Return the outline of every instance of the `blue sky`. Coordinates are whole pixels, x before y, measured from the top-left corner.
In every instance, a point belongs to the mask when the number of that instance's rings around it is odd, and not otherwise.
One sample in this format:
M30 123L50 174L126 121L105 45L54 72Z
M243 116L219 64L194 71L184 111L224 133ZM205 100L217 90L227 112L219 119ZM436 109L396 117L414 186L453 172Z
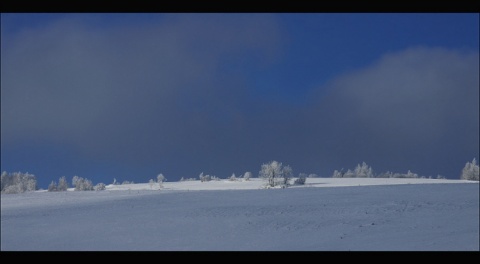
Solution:
M351 169L364 161L377 172L404 172L408 170L427 176L457 178L465 163L479 157L479 14L365 13L330 14L326 13L206 14L94 14L82 13L32 14L2 13L1 18L1 133L1 170L34 173L42 188L62 176L72 177L76 175L98 182L112 183L113 179L145 182L162 172L171 182L184 177L196 177L202 172L222 178L251 171L256 175L262 163L277 160L291 166L296 174L303 172L329 177L335 169Z

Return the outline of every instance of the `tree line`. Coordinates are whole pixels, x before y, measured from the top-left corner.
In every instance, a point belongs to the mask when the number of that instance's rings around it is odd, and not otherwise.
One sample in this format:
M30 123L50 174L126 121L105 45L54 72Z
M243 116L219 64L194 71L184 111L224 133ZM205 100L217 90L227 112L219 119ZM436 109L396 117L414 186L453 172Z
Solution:
M310 174L300 173L292 183L293 175L293 169L288 165L284 165L280 162L276 161L272 161L267 163L262 164L258 176L265 181L265 188L285 188L291 185L301 185L305 184L307 178L317 177L317 174ZM28 173L17 172L9 173L5 171L1 173L1 194L8 194L28 192L37 190L37 183L35 175ZM372 168L364 162L362 164L358 164L355 169L346 171L342 170L335 170L331 177L338 178L351 178L355 177L368 178L419 178L419 175L408 170L408 173L398 173L388 172L375 174ZM104 183L93 184L91 180L77 176L72 177L72 185L75 191L99 191L107 189ZM471 162L467 162L462 170L459 178L463 180L479 181L479 166L475 157ZM49 184L47 191L52 192L69 190L69 185L65 176L61 176L57 182L53 181ZM159 189L163 188L163 182L167 180L161 172L156 180L150 179L149 183L152 189L155 183L159 184ZM241 178L247 182L252 176L252 172L244 172L246 173L237 177L234 173L227 179L235 181ZM198 178L201 182L207 182L213 180L219 180L217 176L206 175L202 172ZM196 178L190 178L186 179L182 177L180 181L197 180ZM121 184L130 184L134 182L125 181ZM118 185L115 178L112 185ZM445 178L439 174L436 178ZM421 178L426 178L422 175Z

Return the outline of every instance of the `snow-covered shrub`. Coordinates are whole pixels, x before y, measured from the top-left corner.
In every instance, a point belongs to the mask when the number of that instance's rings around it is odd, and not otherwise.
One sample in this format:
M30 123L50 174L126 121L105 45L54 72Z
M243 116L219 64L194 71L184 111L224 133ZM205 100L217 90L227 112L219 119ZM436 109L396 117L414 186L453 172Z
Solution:
M33 174L17 172L11 173L7 173L5 170L1 175L1 193L9 194L16 193L21 193L29 191L35 191L37 182L35 177Z
M97 191L105 190L106 189L106 185L103 183L97 183L99 184L95 185L94 190Z
M155 182L153 179L150 179L149 181L149 185L151 189L152 189Z
M318 178L318 175L313 173L311 174L310 175L309 173L308 178Z
M346 171L348 172L343 173L342 177L345 178L351 178L355 177L355 173L349 169L349 170Z
M304 176L300 177L299 176L296 180L295 178L294 184L297 185L304 185L306 181L306 177L302 177Z
M94 190L94 188L93 183L89 180L78 176L74 176L72 180L72 182L75 188L73 189L76 191L90 191Z
M410 171L409 169L406 175L406 178L419 178L419 175Z
M230 176L229 180L232 181L236 181L237 179L235 173L234 173Z
M243 179L246 181L249 181L252 176L252 173L248 171L243 175Z
M409 169L408 172L406 174L398 173L393 173L392 178L419 178L419 175L410 171Z
M122 185L131 184L135 184L133 183L135 182L126 180L122 182Z
M157 183L159 184L159 188L163 188L163 182L167 180L165 176L161 173L158 175L157 176Z
M393 172L387 171L388 172L378 174L376 177L379 178L393 178L393 174L394 176Z
M194 178L185 178L183 177L179 180L182 181L195 181L198 179Z
M460 179L466 180L479 181L479 166L477 163L476 159L475 158L471 161L473 162L467 162L464 167L461 174Z
M203 171L199 176L200 181L202 182L206 182L211 180L211 176L209 175L205 175L204 176Z
M335 170L334 171L332 177L333 178L341 178L343 177L343 173L341 171Z
M49 185L47 190L49 191L47 192L54 192L58 190L57 187L57 185L55 181L52 181Z

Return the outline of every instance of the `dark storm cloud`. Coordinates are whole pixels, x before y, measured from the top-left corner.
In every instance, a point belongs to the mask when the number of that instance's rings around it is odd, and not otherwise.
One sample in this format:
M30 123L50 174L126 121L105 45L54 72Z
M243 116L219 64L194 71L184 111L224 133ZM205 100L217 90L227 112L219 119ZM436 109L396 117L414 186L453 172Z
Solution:
M118 159L123 161L141 164L176 159L204 162L206 156L217 163L217 156L234 149L232 141L246 121L242 110L248 106L244 75L234 67L265 67L279 55L279 30L273 17L269 15L191 15L183 16L165 15L161 23L99 29L75 20L64 20L40 29L26 31L3 43L2 50L2 145L28 140L44 140L71 145L92 158Z
M440 174L450 177L457 178L465 162L478 156L479 136L479 52L466 53L436 48L413 48L383 56L378 62L367 68L338 78L329 85L330 93L317 101L310 118L316 121L314 129L321 141L317 146L325 149L319 155L329 164L337 164L337 168L352 168L357 164L365 161L375 169L382 171L411 169L427 176Z

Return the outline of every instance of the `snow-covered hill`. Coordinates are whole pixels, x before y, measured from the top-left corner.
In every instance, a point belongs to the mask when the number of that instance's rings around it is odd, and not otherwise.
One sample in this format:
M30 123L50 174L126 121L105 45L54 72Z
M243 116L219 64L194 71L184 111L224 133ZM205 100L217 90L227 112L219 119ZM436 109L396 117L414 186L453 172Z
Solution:
M456 180L424 179L307 178L306 185L294 186L284 189L263 189L263 180L253 178L248 181L232 181L226 180L203 182L197 181L165 182L160 190L158 184L143 183L120 185L110 185L103 191L36 192L1 195L1 251L36 250L45 251L82 250L95 251L99 250L196 251L253 251L396 250L458 250L479 251L479 182Z

